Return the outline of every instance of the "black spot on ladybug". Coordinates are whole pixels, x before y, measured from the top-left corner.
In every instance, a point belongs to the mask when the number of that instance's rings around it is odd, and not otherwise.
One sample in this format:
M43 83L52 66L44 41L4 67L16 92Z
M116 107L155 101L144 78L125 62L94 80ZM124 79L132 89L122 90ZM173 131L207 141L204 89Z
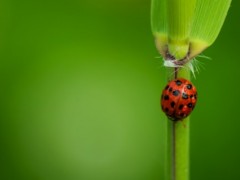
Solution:
M165 112L168 112L170 110L167 108L165 108Z
M179 80L177 80L175 81L177 86L179 86L183 83Z
M179 104L179 110L182 110L184 106L182 103L180 106Z
M169 92L172 92L172 87L170 87L169 90Z
M184 99L188 99L188 95L186 93L182 93L182 98Z
M166 91L169 87L169 86L168 84L165 88Z
M171 104L170 104L173 109L175 105L175 104L174 100L173 102L172 100Z
M190 95L190 98L193 98L193 95Z
M164 100L169 100L169 96L167 95L165 95L164 98Z
M194 107L193 106L193 104L192 103L188 103L187 107L188 106L190 108Z
M190 84L188 84L187 87L187 89L190 89L188 90L192 89L192 85Z
M175 96L178 96L180 93L180 91L178 90L174 90L172 94Z

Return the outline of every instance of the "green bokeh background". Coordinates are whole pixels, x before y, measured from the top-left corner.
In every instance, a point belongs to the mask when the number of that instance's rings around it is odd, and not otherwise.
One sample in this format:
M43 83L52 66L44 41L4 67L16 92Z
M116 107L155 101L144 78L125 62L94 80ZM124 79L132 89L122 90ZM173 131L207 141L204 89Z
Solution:
M159 180L163 179L164 165L164 147L166 119L160 109L159 102L160 93L165 83L166 74L155 48L150 26L150 0L144 0L68 0L47 0L35 1L1 0L0 5L0 84L0 119L0 180L7 180ZM191 117L191 178L195 180L213 180L240 179L239 169L240 155L240 125L239 110L240 90L239 69L240 61L238 56L240 39L239 34L240 21L239 12L240 1L233 1L228 17L218 39L212 47L205 51L203 55L210 56L212 60L198 58L202 65L201 71L193 81L198 88L199 96L198 105Z

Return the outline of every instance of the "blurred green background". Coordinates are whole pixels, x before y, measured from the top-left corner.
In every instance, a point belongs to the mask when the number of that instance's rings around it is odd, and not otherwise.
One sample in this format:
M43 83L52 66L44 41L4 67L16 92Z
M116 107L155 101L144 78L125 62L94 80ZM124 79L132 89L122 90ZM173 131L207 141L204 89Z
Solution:
M0 80L1 84L0 93L0 180L159 180L163 179L164 165L164 147L166 119L160 109L159 98L163 87L166 82L166 74L156 50L150 27L150 0L68 0L50 0L33 1L1 0L0 5ZM193 81L198 88L199 96L198 106L192 114L191 125L191 178L195 180L213 180L240 179L239 169L240 155L240 136L239 129L240 125L239 110L240 90L239 69L240 61L238 57L240 39L239 34L240 21L239 12L240 1L233 1L228 17L218 39L212 47L205 51L203 55L210 56L212 60L198 58L202 65L201 71Z

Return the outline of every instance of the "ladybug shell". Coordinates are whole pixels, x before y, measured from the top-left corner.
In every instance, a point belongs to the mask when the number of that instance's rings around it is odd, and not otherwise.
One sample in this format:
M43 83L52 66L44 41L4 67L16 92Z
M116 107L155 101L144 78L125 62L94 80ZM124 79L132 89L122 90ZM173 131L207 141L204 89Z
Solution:
M162 109L169 118L174 121L181 120L186 117L191 113L195 106L197 101L197 92L195 87L191 82L187 80L182 78L178 78L173 80L168 83L162 93L161 99L161 103Z

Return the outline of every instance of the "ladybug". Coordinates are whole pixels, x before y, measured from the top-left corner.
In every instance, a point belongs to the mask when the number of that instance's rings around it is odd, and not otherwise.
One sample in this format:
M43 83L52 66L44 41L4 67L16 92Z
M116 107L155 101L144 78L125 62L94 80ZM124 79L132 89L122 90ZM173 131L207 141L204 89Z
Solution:
M195 106L197 101L197 91L194 85L189 81L185 79L181 78L178 78L171 81L167 84L165 88L162 92L161 101L161 105L162 109L164 112L171 120L176 121L181 120L185 118L191 113Z

